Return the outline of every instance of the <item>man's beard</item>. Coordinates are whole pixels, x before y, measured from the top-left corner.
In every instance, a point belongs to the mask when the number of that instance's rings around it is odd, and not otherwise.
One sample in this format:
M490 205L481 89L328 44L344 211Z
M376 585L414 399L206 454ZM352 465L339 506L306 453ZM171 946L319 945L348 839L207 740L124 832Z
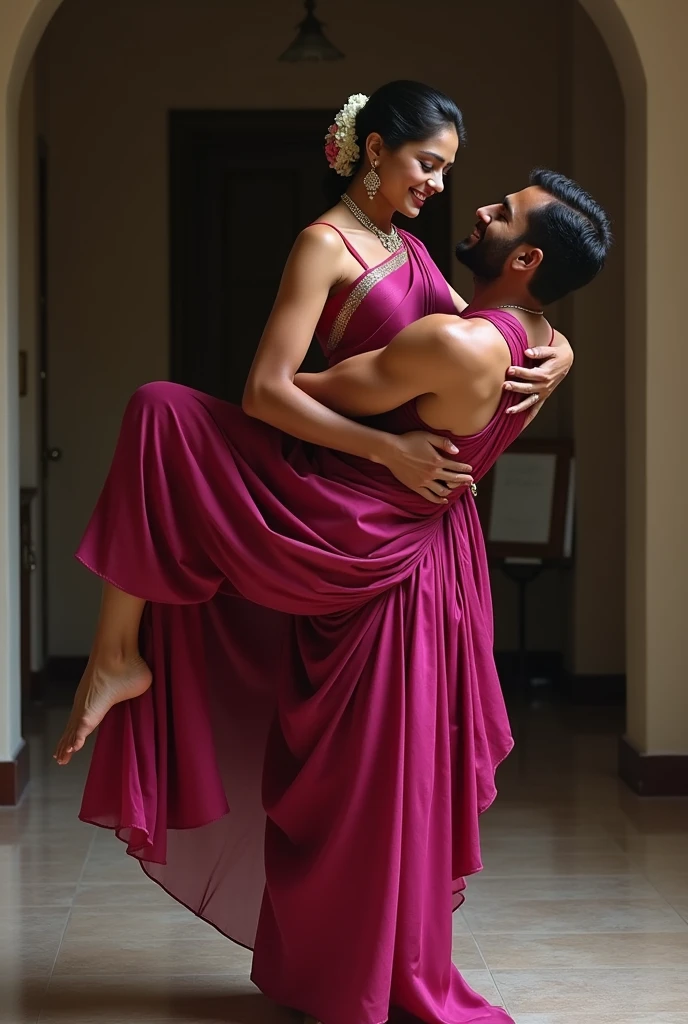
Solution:
M457 244L455 252L457 260L469 269L478 280L485 282L491 282L496 280L501 276L506 260L518 243L513 241L497 240L488 239L485 233L479 241L473 242L468 238Z

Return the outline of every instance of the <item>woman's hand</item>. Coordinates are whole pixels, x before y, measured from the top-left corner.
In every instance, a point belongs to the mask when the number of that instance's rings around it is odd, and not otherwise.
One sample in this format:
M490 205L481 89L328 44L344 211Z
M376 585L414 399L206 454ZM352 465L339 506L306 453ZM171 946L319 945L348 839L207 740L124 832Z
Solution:
M573 362L573 351L566 340L559 334L560 342L551 346L528 349L525 354L529 358L541 362L540 367L528 368L513 366L507 371L509 379L502 385L505 390L525 396L521 402L507 409L507 414L511 415L531 411L534 407L548 399L567 375Z
M473 482L471 467L445 457L441 453L446 452L456 455L459 451L449 439L422 431L416 431L400 435L389 435L390 443L388 450L379 459L401 483L433 503L446 504L450 494L458 487L469 487Z

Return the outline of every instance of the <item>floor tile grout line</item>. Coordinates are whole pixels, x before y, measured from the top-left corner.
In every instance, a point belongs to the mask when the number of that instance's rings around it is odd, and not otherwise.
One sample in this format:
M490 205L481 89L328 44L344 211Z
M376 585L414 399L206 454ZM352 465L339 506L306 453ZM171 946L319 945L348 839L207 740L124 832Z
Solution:
M491 969L489 966L481 948L476 937L472 935L473 941L478 951L480 957L484 965L486 970L491 971Z
M479 936L474 936L474 941L487 968L490 972L499 971L520 972L541 971L589 971L626 970L685 971L684 965L680 967L673 965L647 964L626 966L622 964L593 967L588 964L548 967L541 965L535 966L531 963L525 966L497 967L491 963L482 948ZM623 934L645 936L648 932L637 932L617 933L604 932L600 933L561 933L555 936L542 934L542 938L566 937L579 938L581 934L612 936ZM520 935L520 933L483 933L488 939L496 934L501 935L507 934ZM665 933L651 933L662 935L682 935L683 933L663 932Z
M41 1004L44 1003L48 988L49 982L49 978L44 980L44 986L41 998ZM43 1009L43 1005L40 1005L37 1010L37 1013L35 1019L34 1024L39 1024Z
M493 983L503 1003L505 1009L508 1014L512 1017L514 1016L509 1006L505 996L500 987L494 975L492 970L488 968L489 973Z
M583 874L568 873L546 874L541 873L525 874L501 874L491 873L488 868L479 876L482 880L477 886L485 885L493 881L523 881L535 879L542 880L543 876L546 880L579 880L583 881L594 880L600 881L612 879L627 880L631 878L641 878L646 881L648 876L641 871L633 873L617 873L601 874L597 873ZM471 882L467 887L467 893L470 893Z
M501 967L488 967L488 971L500 974L510 973L549 974L563 975L570 974L593 974L653 972L658 972L675 974L681 978L685 976L685 967L641 966L634 965L624 966L620 965L611 967L607 966L593 967L588 966L578 967L531 967L515 967L511 968Z
M47 995L54 975L55 969L62 947L67 929L71 920L72 912L74 908L74 899L79 889L95 839L95 833L91 838L86 850L83 860L81 870L78 877L63 929L59 939L56 952L48 976L43 994L42 1000L37 1019L37 1024L40 1024L43 1013L46 1008L45 1004Z
M491 974L547 974L562 975L628 973L634 972L672 974L681 978L685 976L685 967L645 967L629 966L627 967L552 967L504 968L506 967L468 968L463 971L467 974L487 972ZM79 979L83 977L98 979L152 979L169 980L169 971L149 971L132 974L126 971L89 973L80 970L76 972L65 972L60 979ZM201 970L174 973L174 979L191 978L234 979L245 974L243 969L223 972L205 972ZM247 973L245 979L250 980Z
M488 938L497 937L517 937L522 939L535 938L560 938L564 936L578 937L583 936L595 936L644 935L648 934L672 936L684 936L688 928L688 922L683 918L678 916L682 927L673 929L654 929L650 930L622 929L593 931L588 928L581 928L580 930L570 929L566 931L554 931L545 929L519 930L506 931L502 930L470 932L479 943L480 937Z
M665 901L680 918L688 923L688 919L678 910L668 898L663 895L649 876L646 867L647 866L638 864L639 869L642 873L642 876L646 882L650 885L661 899ZM631 858L631 863L635 865L637 862ZM688 885L687 887L687 894L688 892ZM688 894L686 898L688 899Z
M658 898L662 900L681 920L686 920L680 912L666 896L658 890L650 879L645 875L645 879L656 893Z

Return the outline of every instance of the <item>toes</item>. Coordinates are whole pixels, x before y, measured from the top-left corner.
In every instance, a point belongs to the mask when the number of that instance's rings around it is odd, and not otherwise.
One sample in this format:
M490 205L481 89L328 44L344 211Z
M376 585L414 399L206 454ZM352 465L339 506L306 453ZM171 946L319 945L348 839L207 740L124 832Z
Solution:
M89 734L89 730L83 725L75 730L68 730L61 739L56 749L54 756L55 760L61 765L67 764L73 755L82 749Z
M73 747L70 745L62 745L58 753L57 759L60 765L65 765L69 762L74 751Z
M94 730L95 726L82 717L77 724L70 737L70 750L74 753L82 749L87 739Z
M65 733L60 740L56 749L54 756L55 760L61 765L68 763L75 748L73 742L71 733Z

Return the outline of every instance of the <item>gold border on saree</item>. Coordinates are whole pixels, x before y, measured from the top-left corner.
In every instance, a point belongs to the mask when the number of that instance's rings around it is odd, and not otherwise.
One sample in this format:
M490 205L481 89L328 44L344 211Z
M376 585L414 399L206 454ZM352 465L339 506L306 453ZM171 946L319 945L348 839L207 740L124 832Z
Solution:
M341 341L352 316L375 285L408 262L408 254L406 248L402 248L384 263L370 270L352 290L343 305L334 321L327 343L328 350L333 351Z

